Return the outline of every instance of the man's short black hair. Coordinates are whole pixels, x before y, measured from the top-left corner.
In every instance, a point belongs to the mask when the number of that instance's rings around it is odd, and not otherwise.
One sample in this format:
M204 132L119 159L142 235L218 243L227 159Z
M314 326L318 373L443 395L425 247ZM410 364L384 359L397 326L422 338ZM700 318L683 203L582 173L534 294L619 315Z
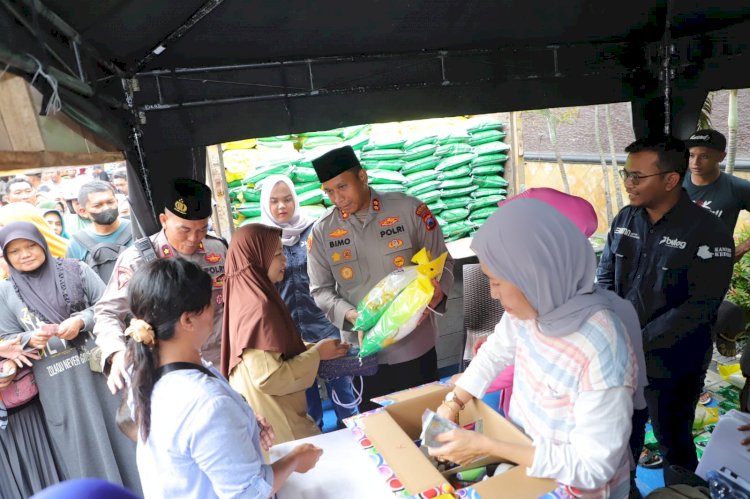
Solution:
M25 183L30 185L33 189L33 186L30 180L27 176L21 175L19 175L14 177L7 181L6 186L6 192L8 192L9 191L11 186L18 183Z
M108 191L115 195L115 191L111 184L97 180L96 181L92 181L82 185L78 194L78 200L80 207L85 208L90 194L100 192L104 192Z
M679 174L681 178L685 175L689 161L689 151L682 140L668 136L650 136L639 139L628 145L625 149L625 153L636 153L646 151L651 151L656 153L658 157L657 161L657 165L660 171L665 172L675 171Z

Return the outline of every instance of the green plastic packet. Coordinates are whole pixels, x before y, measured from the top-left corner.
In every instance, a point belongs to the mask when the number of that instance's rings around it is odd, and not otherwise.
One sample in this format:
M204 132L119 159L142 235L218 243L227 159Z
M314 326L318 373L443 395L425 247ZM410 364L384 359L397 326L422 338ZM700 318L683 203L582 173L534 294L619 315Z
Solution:
M506 133L498 130L484 130L482 131L477 131L470 134L469 144L473 146L477 146L486 143L494 141L499 141L505 139Z
M433 190L421 194L417 196L421 201L427 204L437 201L441 199L441 190Z
M408 179L400 173L396 171L374 169L367 172L368 178L370 184L408 184Z
M317 179L314 181L303 183L298 183L294 185L294 189L297 195L316 189L320 190L321 184Z
M472 174L477 176L498 174L504 172L505 170L503 165L498 163L480 166L472 167Z
M322 191L319 189L313 189L300 194L299 193L298 200L300 205L302 206L318 204L322 201L324 196Z
M493 206L497 207L497 203L507 198L505 195L497 194L499 195L488 196L481 198L477 198L469 203L468 202L467 208L472 211L489 206Z
M407 188L406 185L400 183L396 184L392 183L387 183L383 184L374 184L372 187L381 192L405 192Z
M432 156L435 152L438 146L431 144L426 144L421 146L415 147L405 151L402 159L405 161L412 161L424 158L425 157Z
M455 208L446 210L441 213L441 218L443 218L446 222L450 223L466 219L469 215L469 210L465 208Z
M487 155L478 156L469 164L473 167L475 167L498 163L505 163L509 157L505 154L485 154Z
M410 151L421 146L435 144L437 140L437 135L432 135L428 136L420 137L414 139L410 139L405 142L403 146L404 151Z
M440 180L448 180L456 178L470 177L472 170L470 166L466 165L457 168L440 172Z
M379 149L381 148L368 149L366 145L360 157L361 161L376 161L395 160L402 159L404 152L400 149Z
M417 160L411 162L407 162L406 166L401 169L401 174L407 175L418 172L426 170L431 170L435 168L441 162L440 158L433 156L428 156L428 157Z
M460 197L470 195L474 190L478 189L478 185L468 185L470 186L442 190L442 194L441 197L443 198Z
M497 204L494 206L489 206L477 209L472 211L469 215L469 220L475 221L478 219L485 219L492 215L498 208Z
M470 195L464 195L466 196L461 196L443 199L441 196L441 200L444 204L446 208L444 209L465 208L473 199Z
M479 156L491 154L499 154L504 153L510 149L510 145L503 142L498 141L494 141L479 145L473 148L474 153Z
M498 175L491 175L489 176L474 176L473 178L476 185L480 187L508 187L508 181Z
M451 144L442 145L437 147L434 154L439 157L444 158L450 156L461 154L472 153L473 151L472 147L466 143L449 143Z
M406 161L400 160L385 160L383 161L369 160L367 161L362 161L361 164L362 167L369 171L374 170L378 170L399 171L407 165Z
M303 167L298 165L293 168L292 174L292 178L293 182L298 183L310 182L319 180L315 171L312 167Z
M468 187L473 186L473 182L472 177L467 175L468 176L459 177L443 180L440 184L440 189L455 189Z
M415 186L421 183L437 179L439 174L437 171L431 169L429 170L424 170L406 175L405 176L408 182L408 186Z
M431 180L433 181L423 182L413 186L406 189L406 193L412 196L418 197L422 194L439 189L442 181L436 180Z

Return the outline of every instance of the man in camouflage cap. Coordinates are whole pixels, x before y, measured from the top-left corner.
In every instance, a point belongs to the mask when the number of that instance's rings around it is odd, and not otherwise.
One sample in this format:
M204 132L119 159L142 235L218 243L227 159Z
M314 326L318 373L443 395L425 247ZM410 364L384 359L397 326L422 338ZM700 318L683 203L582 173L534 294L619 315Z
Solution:
M180 178L174 181L163 211L159 216L162 230L149 238L151 248L158 258L180 257L196 263L211 276L213 287L213 305L215 309L212 335L203 347L202 355L207 360L218 364L223 312L223 300L222 296L226 245L224 241L208 234L208 224L212 209L211 191L206 185L192 179ZM104 294L95 307L95 322L94 332L97 344L102 350L102 359L110 390L115 393L124 386L123 375L125 346L124 331L128 325L126 321L129 311L127 291L129 282L136 270L146 263L150 250L143 251L134 245L120 254Z

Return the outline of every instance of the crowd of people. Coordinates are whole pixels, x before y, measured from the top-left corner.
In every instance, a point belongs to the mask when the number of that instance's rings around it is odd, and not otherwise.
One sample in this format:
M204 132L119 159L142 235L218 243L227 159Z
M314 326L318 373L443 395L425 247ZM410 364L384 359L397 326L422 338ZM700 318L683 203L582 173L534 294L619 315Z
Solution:
M277 461L268 463L269 446L318 434L322 429L322 407L317 375L321 362L346 356L362 337L354 328L359 300L384 276L404 266L422 247L437 255L447 251L440 227L427 205L405 194L376 191L351 148L342 146L312 161L323 190L334 206L315 223L301 212L293 184L286 176L269 176L261 191L262 219L235 231L230 244L208 231L212 205L210 188L193 179L175 179L160 215L161 232L135 242L119 206L117 175L94 169L95 178L78 186L76 213L65 213L69 206L41 206L31 181L8 181L5 207L0 208L0 243L8 272L0 287L0 443L0 497L25 498L66 479L101 478L145 497L271 497L292 473L312 470L324 450L304 443ZM532 439L529 445L512 444L474 432L457 430L441 435L444 444L430 453L460 464L487 454L525 466L529 475L556 480L560 497L626 497L636 493L632 474L642 449L644 426L650 417L668 469L672 465L691 470L697 465L690 430L711 353L711 330L729 283L735 251L730 229L689 198L682 182L697 186L704 170L695 165L705 140L642 139L630 144L623 179L631 203L615 217L600 263L576 217L537 191L502 204L476 234L471 245L506 314L438 408L438 413L455 420L471 398L482 397L499 373L513 365L512 394L504 414ZM453 281L453 260L448 257L429 306L410 335L378 353L378 373L365 378L361 398L355 397L350 376L324 382L335 401L336 422L376 406L370 399L437 379L437 312L443 312ZM70 216L89 221L85 228Z

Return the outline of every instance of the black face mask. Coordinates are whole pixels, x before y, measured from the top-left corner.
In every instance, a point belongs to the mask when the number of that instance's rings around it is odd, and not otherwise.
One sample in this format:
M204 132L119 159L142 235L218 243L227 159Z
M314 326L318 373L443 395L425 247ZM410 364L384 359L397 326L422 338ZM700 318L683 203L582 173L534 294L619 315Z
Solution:
M88 212L94 222L99 225L109 225L115 222L118 217L119 213L117 208L112 209L104 210L100 212Z

